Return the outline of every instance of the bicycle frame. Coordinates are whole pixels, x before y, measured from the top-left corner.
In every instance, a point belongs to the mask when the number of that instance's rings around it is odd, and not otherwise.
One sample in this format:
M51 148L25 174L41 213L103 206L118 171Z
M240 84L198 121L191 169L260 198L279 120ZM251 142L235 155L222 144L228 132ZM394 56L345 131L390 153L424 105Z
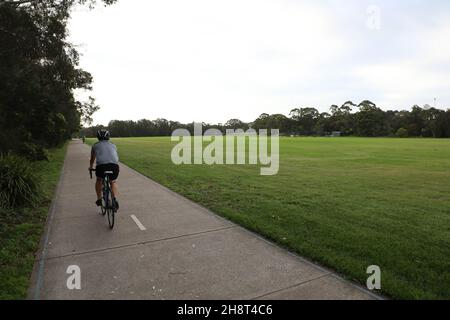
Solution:
M106 171L105 174L105 178L102 179L102 205L101 207L102 215L106 215L107 213L110 229L113 229L114 225L115 215L115 209L113 204L112 193L112 188L110 179L110 175L114 173L110 171ZM92 172L96 170L94 169L89 169L91 180L92 178Z

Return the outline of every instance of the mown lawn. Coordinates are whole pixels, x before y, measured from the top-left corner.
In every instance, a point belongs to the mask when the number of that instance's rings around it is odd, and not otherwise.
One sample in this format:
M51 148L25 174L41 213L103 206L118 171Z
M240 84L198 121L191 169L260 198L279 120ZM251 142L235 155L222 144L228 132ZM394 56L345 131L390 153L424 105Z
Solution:
M302 255L338 271L348 278L365 284L367 277L366 270L369 265L379 265L382 272L382 293L394 298L409 299L450 299L450 140L415 139L321 138L282 138L280 145L281 162L278 176L259 176L259 166L237 166L173 165L170 158L171 149L175 144L168 138L131 138L127 139L114 139L124 163L177 192L246 227Z
M66 148L63 148L50 151L50 156L49 161L43 161L34 163L35 169L42 178L42 187L43 199L39 202L35 208L23 208L12 211L8 210L0 209L0 300L11 299L22 299L26 298L35 257L43 231L49 208L59 177L63 162Z

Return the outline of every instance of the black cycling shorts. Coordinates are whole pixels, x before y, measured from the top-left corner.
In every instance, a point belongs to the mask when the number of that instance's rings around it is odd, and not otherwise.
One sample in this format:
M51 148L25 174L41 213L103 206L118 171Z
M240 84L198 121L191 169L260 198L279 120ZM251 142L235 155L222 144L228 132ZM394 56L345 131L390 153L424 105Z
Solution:
M117 179L119 175L119 166L120 165L111 163L109 164L96 165L96 177L104 179L103 178L105 177L105 173L106 171L110 171L114 173L110 175L111 182L112 181L118 180Z

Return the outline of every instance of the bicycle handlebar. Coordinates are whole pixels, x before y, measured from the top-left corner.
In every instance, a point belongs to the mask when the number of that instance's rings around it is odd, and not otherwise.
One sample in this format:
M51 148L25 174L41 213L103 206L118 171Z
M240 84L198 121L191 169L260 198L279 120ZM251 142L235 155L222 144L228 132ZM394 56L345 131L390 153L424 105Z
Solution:
M88 170L89 170L90 177L92 180L92 172L95 172L96 170L97 169L93 169L89 168Z

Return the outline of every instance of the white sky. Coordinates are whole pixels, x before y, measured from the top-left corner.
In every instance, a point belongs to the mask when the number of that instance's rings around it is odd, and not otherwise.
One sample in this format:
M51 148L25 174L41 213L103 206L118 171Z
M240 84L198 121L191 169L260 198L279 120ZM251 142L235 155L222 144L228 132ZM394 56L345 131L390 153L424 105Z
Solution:
M331 104L341 104L349 99L358 102L364 99L372 100L384 109L408 109L413 105L434 104L433 98L438 97L438 108L450 107L450 2L443 0L400 0L396 1L334 0L305 1L285 0L168 0L160 1L138 0L120 0L116 5L94 9L79 8L73 13L70 25L70 39L82 53L81 66L94 75L94 89L92 93L102 108L94 117L94 123L106 124L112 119L129 120L165 118L182 122L203 121L213 123L225 122L232 117L251 122L263 112L288 114L292 108L310 106L326 112ZM379 29L369 28L367 24L377 16L367 11L371 4L380 9Z

